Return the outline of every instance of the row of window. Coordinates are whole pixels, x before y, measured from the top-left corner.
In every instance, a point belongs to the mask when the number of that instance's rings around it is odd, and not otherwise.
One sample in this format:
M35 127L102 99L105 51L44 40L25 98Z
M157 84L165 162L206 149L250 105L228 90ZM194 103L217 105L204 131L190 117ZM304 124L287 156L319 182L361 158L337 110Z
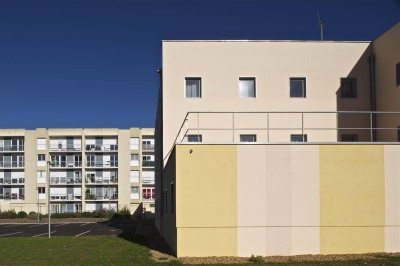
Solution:
M252 77L248 77L244 78L239 78L239 85L238 94L240 98L256 98L256 78ZM290 98L306 98L306 77L291 77L290 80ZM191 77L185 79L185 98L201 98L202 96L201 78L195 78ZM357 98L357 83L355 78L341 78L340 93L341 98Z

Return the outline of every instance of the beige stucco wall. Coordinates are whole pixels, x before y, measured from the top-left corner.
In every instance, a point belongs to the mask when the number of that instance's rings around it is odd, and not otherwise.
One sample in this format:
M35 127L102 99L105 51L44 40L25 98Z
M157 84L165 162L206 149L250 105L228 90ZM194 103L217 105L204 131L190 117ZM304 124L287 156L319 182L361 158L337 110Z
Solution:
M400 87L396 85L396 64L400 63L400 24L399 22L383 34L373 41L373 51L376 57L376 75L377 111L391 111L400 112ZM395 128L400 127L400 115L378 115L377 125L381 128ZM382 130L378 132L378 140L383 141L397 141L397 134L396 130Z
M164 41L163 46L163 122L165 126L163 134L163 154L166 155L170 149L187 112L207 111L335 111L339 108L336 94L340 86L340 78L354 76L358 78L360 98L352 99L350 104L353 110L366 110L369 106L369 87L368 64L365 65L365 56L356 69L355 67L364 54L368 52L369 42L316 42L282 41ZM244 99L238 97L238 77L256 77L256 98ZM189 99L184 97L185 77L202 77L202 97ZM289 77L306 77L307 98L289 98ZM212 127L217 124L231 129L232 125L229 119L212 119L201 116L199 124L195 117L189 121L189 128L197 128L198 124L203 127ZM336 115L326 115L322 117L308 117L306 123L311 127L336 127ZM310 141L337 141L337 131L331 130L322 132L313 130L306 133ZM236 127L244 126L266 128L266 118L237 118ZM232 136L232 132L222 132L203 133L203 141L215 141L223 142L226 137ZM275 126L301 124L301 120L297 118L282 116L270 119ZM270 140L287 142L292 134L297 132L284 131L271 133ZM260 141L266 141L267 137L264 132L258 132ZM236 132L236 139L240 132Z

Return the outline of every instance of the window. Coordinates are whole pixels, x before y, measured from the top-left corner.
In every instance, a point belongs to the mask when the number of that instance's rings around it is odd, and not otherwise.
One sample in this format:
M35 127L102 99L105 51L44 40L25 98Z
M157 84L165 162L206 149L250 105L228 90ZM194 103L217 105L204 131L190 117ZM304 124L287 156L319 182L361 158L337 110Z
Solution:
M396 66L396 86L400 86L400 63L397 63Z
M256 142L256 135L240 135L240 142Z
M202 135L187 135L187 142L202 142Z
M185 97L188 98L201 98L201 78L186 78L185 81Z
M137 183L139 182L139 171L135 170L136 171L130 171L130 182Z
M175 183L172 183L170 188L171 188L170 194L171 202L170 200L171 204L170 213L173 214L174 214L175 205L174 200L175 194L174 189L175 191L174 184Z
M398 127L397 136L397 141L400 142L400 127Z
M139 148L139 138L130 138L130 149L133 150L138 150Z
M305 133L304 135L298 134L295 134L291 135L291 142L307 142L307 136Z
M41 194L45 194L45 187L38 187L38 193Z
M290 78L290 97L293 98L306 98L306 78Z
M131 154L131 157L130 166L139 166L139 154Z
M342 142L357 142L358 140L358 135L356 134L342 134L341 139Z
M155 189L153 188L143 188L142 190L143 194L141 195L143 195L143 199L154 199L155 197Z
M37 171L37 183L46 183L46 171Z
M357 94L356 79L352 78L342 78L341 81L340 92L341 98L357 98Z
M46 139L42 138L38 138L40 139L37 139L37 150L46 150Z
M134 199L140 199L139 191L139 187L131 187L131 197L129 198Z
M38 154L37 156L37 160L40 161L45 161L45 154Z
M256 97L255 82L255 78L239 78L239 97L242 98L254 98Z

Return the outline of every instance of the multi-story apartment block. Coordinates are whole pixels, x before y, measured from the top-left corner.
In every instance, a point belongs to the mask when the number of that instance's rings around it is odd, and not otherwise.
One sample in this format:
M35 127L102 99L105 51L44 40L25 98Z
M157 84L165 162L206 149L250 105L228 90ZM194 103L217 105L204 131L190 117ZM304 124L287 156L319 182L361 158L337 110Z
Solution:
M17 211L23 210L27 212L34 211L47 214L47 197L50 196L51 213L65 212L73 212L92 211L100 209L112 209L117 210L123 207L127 207L133 212L142 210L139 205L148 212L154 212L154 130L133 128L125 130L121 129L103 128L99 129L39 129L34 130L12 129L0 129L0 206L3 211L13 208Z
M400 22L375 40L359 42L327 41L163 41L161 80L156 126L156 225L177 256L228 256L362 253L371 252L400 252Z

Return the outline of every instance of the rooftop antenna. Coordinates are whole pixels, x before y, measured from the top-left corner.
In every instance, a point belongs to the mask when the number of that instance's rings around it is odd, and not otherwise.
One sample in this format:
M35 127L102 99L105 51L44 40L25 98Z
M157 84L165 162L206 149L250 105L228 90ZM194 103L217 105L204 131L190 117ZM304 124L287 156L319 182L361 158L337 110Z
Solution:
M320 33L321 37L321 41L323 41L323 28L324 24L320 15L319 11L317 12L318 22L318 30Z

